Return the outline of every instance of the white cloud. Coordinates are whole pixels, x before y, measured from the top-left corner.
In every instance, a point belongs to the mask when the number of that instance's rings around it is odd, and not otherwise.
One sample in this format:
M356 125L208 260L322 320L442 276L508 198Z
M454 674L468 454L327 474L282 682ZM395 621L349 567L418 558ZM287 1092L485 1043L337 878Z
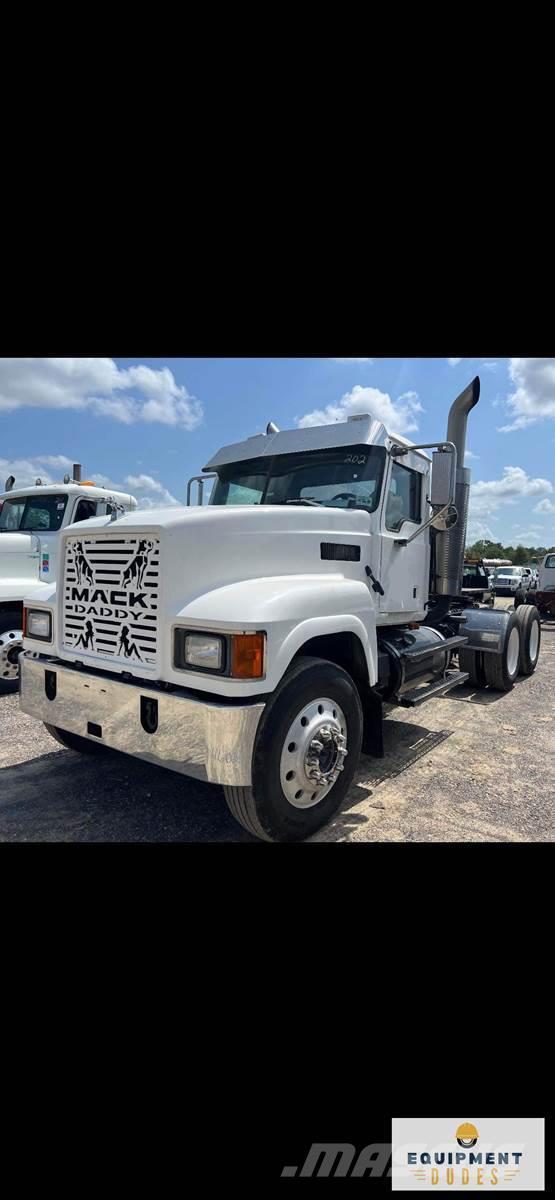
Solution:
M10 412L22 407L86 410L98 416L106 416L127 424L139 421L158 422L191 430L199 426L203 416L202 404L182 386L178 384L168 367L154 369L143 364L121 370L110 358L0 358L0 412Z
M184 503L176 498L158 481L146 474L141 474L137 476L130 475L125 478L125 483L131 492L137 496L141 495L145 501L140 507L174 506Z
M488 524L482 521L474 519L469 519L467 527L467 532L466 541L468 545L480 540L499 541L498 536L492 530Z
M60 482L66 472L71 471L72 463L63 456L38 456L32 459L18 459L12 460L0 457L0 490L4 491L4 482L12 474L15 478L17 487L34 485L37 478L41 478L42 482L46 485L56 481ZM57 470L49 470L50 467Z
M544 514L548 515L555 514L555 503L546 498L537 504L533 510L536 514Z
M526 544L531 545L539 544L541 537L541 531L535 529L530 530L520 531L516 536L516 542L517 546Z
M389 432L406 433L416 430L418 426L416 415L424 411L418 400L418 394L413 391L403 393L395 402L389 395L375 388L356 385L351 392L344 394L336 404L331 404L322 409L316 409L297 419L297 424L302 428L332 423L336 421L346 421L351 415L369 413L375 418L383 422Z
M465 459L472 460L479 460L479 457L470 450L466 450L465 453Z
M499 428L500 432L506 433L525 428L542 420L555 418L555 358L511 358L509 364L509 375L516 389L507 397L506 406L512 418L512 423Z
M0 457L0 492L4 487L4 481L12 474L16 479L16 488L34 485L37 478L41 479L44 485L61 482L65 473L71 472L72 462L63 456L37 456L32 459L9 460ZM135 495L141 509L158 507L175 506L185 502L179 500L161 483L148 474L128 475L123 482L115 482L101 472L87 471L87 476L100 486Z
M447 362L451 367L455 367L456 366L462 362L462 358L449 358L448 357Z
M502 479L487 481L478 481L471 486L470 501L470 513L473 518L489 517L503 505L512 505L525 498L553 492L553 486L550 481L540 477L534 478L529 477L523 468L509 466L504 468Z
M485 361L481 364L486 370L491 371L496 371L498 364L496 361Z
M341 364L351 364L372 363L372 358L332 358L331 361Z

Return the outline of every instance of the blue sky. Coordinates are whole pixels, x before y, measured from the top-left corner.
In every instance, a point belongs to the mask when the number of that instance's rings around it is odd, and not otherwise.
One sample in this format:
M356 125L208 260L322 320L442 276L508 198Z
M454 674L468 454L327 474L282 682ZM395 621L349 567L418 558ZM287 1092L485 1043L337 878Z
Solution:
M190 358L138 359L0 359L0 485L11 472L20 483L61 479L70 462L82 461L86 477L118 484L135 493L143 505L184 501L187 478L198 472L219 446L264 430L270 418L283 428L343 419L352 412L373 412L393 431L424 442L445 437L448 408L459 391L478 373L482 382L481 401L470 417L468 443L473 481L469 537L485 536L507 543L555 544L555 494L553 464L555 437L555 359L338 359L330 358L222 359Z

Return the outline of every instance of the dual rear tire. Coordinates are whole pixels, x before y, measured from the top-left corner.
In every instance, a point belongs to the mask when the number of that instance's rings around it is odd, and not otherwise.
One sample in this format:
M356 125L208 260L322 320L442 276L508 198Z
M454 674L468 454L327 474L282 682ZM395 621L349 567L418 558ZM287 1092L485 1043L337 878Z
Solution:
M539 657L541 641L541 622L539 612L534 605L525 604L520 606L516 611L516 616L519 623L521 636L519 662L519 674L529 676L535 671Z
M532 605L521 605L510 614L502 653L482 653L463 648L459 652L459 669L468 672L470 685L477 687L488 686L496 690L504 692L510 691L519 675L528 676L535 671L539 657L541 638L541 626L538 610Z

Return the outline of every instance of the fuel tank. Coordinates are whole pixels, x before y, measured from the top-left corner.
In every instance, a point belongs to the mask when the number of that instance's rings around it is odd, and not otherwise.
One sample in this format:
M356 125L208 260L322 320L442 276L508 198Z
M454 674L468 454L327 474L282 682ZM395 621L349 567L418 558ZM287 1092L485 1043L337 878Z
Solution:
M442 675L449 665L450 652L442 649L442 644L445 640L444 635L434 628L422 626L414 629L394 630L380 632L378 640L379 656L379 674L378 689L385 701L392 695L400 696L420 683L432 680L437 676Z

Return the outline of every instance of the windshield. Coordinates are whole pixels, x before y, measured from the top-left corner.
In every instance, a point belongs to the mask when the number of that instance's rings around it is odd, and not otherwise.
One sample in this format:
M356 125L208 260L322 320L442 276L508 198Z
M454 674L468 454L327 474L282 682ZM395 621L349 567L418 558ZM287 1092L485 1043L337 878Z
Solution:
M0 531L57 531L61 526L67 502L67 496L62 494L22 497L15 497L11 499L5 499L0 511Z
M343 448L285 455L253 460L220 468L210 503L220 505L273 505L300 504L374 511L379 501L386 456L385 448L365 445L351 448Z
M495 576L505 575L510 576L520 575L522 573L520 569L516 568L512 568L497 568L495 572Z
M477 564L465 564L463 568L463 578L469 578L478 577L486 579L487 577L487 573L481 565Z

